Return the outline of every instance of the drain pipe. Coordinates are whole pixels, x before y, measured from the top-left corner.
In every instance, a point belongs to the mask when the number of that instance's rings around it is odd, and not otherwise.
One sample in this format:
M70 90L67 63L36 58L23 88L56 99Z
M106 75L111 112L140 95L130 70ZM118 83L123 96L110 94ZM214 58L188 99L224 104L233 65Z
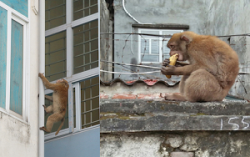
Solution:
M39 39L40 54L39 59L40 57L39 73L45 73L45 2L44 0L40 0L39 3L39 10L40 14L39 19L40 24L39 33L40 38ZM42 105L44 105L44 88L42 80L39 77L39 108L38 106L39 113L39 128L43 126L44 126L44 110ZM39 134L38 143L38 156L40 157L44 157L44 132L40 130L39 131L38 136ZM38 74L37 75L38 77Z

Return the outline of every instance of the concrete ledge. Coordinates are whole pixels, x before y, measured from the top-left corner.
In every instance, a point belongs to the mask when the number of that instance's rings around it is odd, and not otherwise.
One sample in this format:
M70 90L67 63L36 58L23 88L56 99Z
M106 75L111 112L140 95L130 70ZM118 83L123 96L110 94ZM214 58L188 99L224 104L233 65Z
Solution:
M164 29L182 29L187 30L189 29L189 25L181 24L132 24L132 27L145 28L149 28Z
M125 100L101 100L101 105L100 107L101 115L100 119L101 133L120 132L130 132L153 131L187 131L185 130L194 131L235 131L239 130L244 131L250 130L250 104L241 102L216 102L198 103L166 101Z

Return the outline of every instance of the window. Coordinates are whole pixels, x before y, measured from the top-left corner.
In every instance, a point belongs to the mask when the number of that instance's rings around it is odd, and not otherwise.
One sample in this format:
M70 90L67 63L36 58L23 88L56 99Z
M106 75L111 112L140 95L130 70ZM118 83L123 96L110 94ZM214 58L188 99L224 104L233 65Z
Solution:
M62 31L62 32L46 37L45 42L45 66L46 78L50 81L56 80L61 78L66 77L66 31Z
M73 28L74 34L74 70L73 72L74 74L91 69L98 67L98 22L99 21L96 20L92 21L83 25Z
M75 95L74 100L77 100L76 102L74 101L74 108L76 108L74 111L74 118L75 126L74 124L75 130L79 130L90 127L96 125L100 123L99 118L99 77L97 76L93 76L95 77L88 78L82 81L78 82L73 85Z
M69 82L68 115L66 115L66 121L62 129L58 134L66 134L72 132L80 131L86 128L98 125L99 123L99 25L98 0L64 0L60 1L56 0L46 0L45 3L46 18L45 45L45 77L50 81L55 81L64 77ZM54 133L49 133L44 137L47 139L54 137ZM45 90L45 94L52 94L52 90ZM58 124L51 130L55 132ZM46 105L50 105L50 102L46 101ZM47 114L45 120L46 123Z
M1 2L0 3L0 11L1 23L2 27L0 27L0 69L1 67L0 76L0 109L4 112L10 113L12 115L25 121L27 121L27 116L28 96L27 92L29 85L28 77L26 77L29 73L29 65L27 61L29 55L29 51L27 47L28 41L28 34L27 36L28 28L28 18L24 16L8 6Z
M168 41L170 38L166 38L154 36L150 36L142 35L140 36L139 37L139 61L143 63L157 63L162 62L164 58L169 58L169 50L166 46ZM182 30L172 30L154 29L139 29L139 33L145 34L164 35L173 35L174 33L183 32Z

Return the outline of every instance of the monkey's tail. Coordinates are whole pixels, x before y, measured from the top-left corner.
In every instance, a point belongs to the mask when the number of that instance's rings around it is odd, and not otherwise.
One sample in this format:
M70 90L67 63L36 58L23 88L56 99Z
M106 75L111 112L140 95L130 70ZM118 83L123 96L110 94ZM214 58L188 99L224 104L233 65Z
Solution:
M65 119L64 117L61 121L61 123L56 133L54 134L57 135L58 134L64 123Z

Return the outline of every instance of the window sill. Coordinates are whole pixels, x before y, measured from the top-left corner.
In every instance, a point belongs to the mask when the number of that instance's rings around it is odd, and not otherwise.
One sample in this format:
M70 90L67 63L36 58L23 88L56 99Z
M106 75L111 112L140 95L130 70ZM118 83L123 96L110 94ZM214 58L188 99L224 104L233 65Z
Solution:
M75 132L69 132L69 129L60 130L59 134L57 135L55 135L55 132L51 133L47 135L45 135L45 143L47 142L51 142L51 141L67 137L69 136L78 134L84 132L92 130L98 128L100 128L100 125L94 125L96 126L92 126L84 129L73 131ZM75 127L74 129L76 129Z
M19 117L16 116L11 114L12 113L9 113L5 110L1 108L0 109L0 119L2 119L2 117L6 115L7 116L8 116L16 120L17 120L22 123L28 126L30 125L30 124Z
M249 103L243 102L217 102L197 103L183 102L165 101L125 100L101 100L100 115L100 119L101 133L122 132L131 132L154 131L250 131L250 110Z
M189 25L179 24L132 24L132 27L139 28L143 28L158 29L178 29L187 30L189 29Z

